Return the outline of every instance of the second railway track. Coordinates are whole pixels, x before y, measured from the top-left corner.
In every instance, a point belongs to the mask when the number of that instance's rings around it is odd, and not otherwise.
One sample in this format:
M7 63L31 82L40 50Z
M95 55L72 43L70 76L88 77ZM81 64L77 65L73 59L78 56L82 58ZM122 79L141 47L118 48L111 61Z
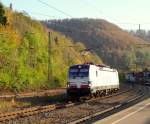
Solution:
M135 104L147 98L149 98L149 94L150 88L148 87L143 87L143 91L140 91L139 94L138 93L135 97L131 98L127 99L129 100L125 100L119 104L111 107L104 110L95 112L95 113L88 115L84 117L82 117L78 119L74 120L68 123L71 124L86 124L95 122L104 118L108 116L113 114L114 113L118 112Z

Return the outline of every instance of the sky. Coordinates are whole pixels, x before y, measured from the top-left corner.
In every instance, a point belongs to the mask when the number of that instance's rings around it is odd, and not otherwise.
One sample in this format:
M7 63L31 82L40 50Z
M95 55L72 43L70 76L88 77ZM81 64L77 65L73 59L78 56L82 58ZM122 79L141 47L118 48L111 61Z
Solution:
M9 6L11 2L13 6L13 10L20 11L24 11L28 13L32 18L41 20L50 19L54 19L75 18L85 18L83 17L93 18L104 19L112 23L114 23L124 29L131 30L135 30L139 28L139 24L141 25L141 29L145 29L150 30L150 0L0 0L5 6L9 7ZM41 3L43 2L47 4L45 4Z

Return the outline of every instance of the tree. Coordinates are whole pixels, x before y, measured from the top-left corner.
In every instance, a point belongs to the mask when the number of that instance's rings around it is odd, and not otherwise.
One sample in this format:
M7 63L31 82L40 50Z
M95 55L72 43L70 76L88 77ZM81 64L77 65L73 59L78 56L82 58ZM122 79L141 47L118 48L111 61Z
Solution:
M3 6L1 2L0 5L0 24L6 26L7 22L7 17L5 15L5 11Z

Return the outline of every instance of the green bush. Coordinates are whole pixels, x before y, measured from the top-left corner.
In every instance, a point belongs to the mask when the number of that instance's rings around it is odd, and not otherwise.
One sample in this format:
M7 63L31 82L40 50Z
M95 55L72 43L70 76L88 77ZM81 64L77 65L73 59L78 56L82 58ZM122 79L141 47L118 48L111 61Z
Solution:
M52 78L50 82L48 82L48 35L47 30L42 24L37 21L31 20L31 18L21 13L13 13L13 23L12 21L13 29L8 32L6 28L4 31L9 34L5 36L0 36L0 88L3 88L13 90L17 92L28 89L33 90L40 89L44 89L60 87L65 87L67 80L67 73L68 69L71 64L82 63L83 59L80 55L80 50L86 48L82 44L74 44L71 39L66 38L64 35L51 31L51 38L52 46L51 50L52 54L51 57L52 61L51 62L52 74L50 78ZM99 58L95 55L90 54L87 58L88 60L92 60L97 62L101 62ZM78 45L78 48L70 48L67 46L73 46ZM55 40L57 36L57 44Z

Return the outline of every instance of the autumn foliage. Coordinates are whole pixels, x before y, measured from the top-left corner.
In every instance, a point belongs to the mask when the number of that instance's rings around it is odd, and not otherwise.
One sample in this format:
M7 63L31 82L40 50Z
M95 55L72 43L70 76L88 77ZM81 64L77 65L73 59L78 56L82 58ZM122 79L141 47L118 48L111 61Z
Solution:
M100 58L94 54L90 53L83 59L80 53L81 50L85 49L85 47L82 43L74 42L72 39L67 37L60 33L54 32L56 31L46 29L40 22L33 20L27 15L23 13L13 12L10 10L6 10L6 14L8 19L8 26L1 25L0 30L1 35L0 36L0 89L7 89L15 91L25 90L29 89L32 90L41 89L45 89L57 87L65 87L67 83L67 72L70 65L75 64L82 63L86 61L92 61L97 63L101 63ZM48 31L52 32L51 33L51 44L52 42L51 50L52 54L51 55L51 67L52 73L50 76L51 80L48 83Z

